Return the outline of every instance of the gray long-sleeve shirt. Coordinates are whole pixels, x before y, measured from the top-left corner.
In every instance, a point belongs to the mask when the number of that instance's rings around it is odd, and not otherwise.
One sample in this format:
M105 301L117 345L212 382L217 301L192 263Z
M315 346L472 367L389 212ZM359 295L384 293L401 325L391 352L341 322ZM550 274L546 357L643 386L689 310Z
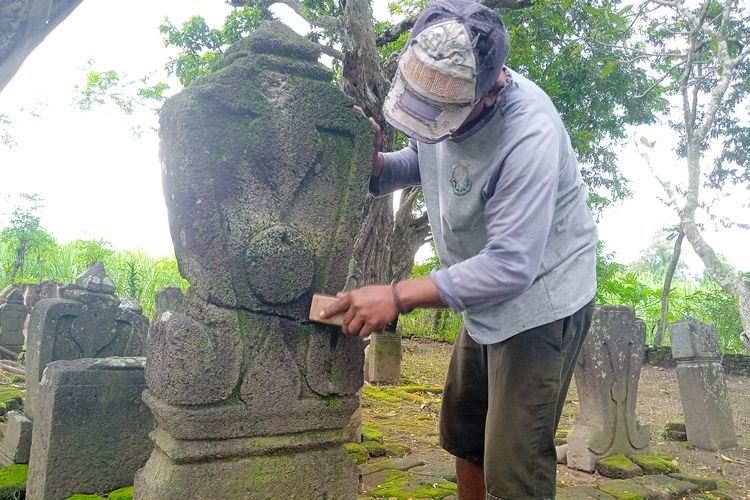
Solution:
M442 267L431 275L444 302L456 311L463 311L468 332L480 343L498 342L525 330L568 316L590 301L595 292L595 247L597 236L595 224L586 204L587 190L582 181L568 135L551 101L534 83L510 71L512 78L498 98L495 107L464 135L434 144L414 143L399 152L384 154L385 166L382 176L371 178L370 191L377 197L411 185L422 185L433 236Z

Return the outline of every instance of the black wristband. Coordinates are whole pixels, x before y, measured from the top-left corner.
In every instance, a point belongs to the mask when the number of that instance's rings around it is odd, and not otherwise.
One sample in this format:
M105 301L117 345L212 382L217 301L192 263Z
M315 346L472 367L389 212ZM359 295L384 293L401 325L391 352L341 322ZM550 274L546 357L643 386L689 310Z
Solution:
M405 309L401 303L399 299L398 293L396 288L396 284L400 281L399 278L394 278L390 284L394 305L395 305L400 314L405 314L409 313L413 309Z

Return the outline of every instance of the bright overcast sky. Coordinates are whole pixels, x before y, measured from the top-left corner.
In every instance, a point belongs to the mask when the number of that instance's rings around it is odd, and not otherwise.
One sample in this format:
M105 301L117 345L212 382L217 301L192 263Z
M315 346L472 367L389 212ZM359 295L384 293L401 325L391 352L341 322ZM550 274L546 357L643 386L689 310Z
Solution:
M105 106L86 112L75 110L71 104L75 85L84 83L87 60L96 60L95 68L101 70L113 69L135 79L152 71L161 71L170 54L163 46L158 27L166 15L177 26L192 15L203 15L213 27L220 25L230 8L221 0L131 0L125 7L103 0L85 0L32 54L0 95L0 112L10 116L14 124L8 129L17 144L12 150L0 145L0 213L8 211L1 198L23 192L39 193L44 199L43 224L61 243L77 239L106 239L119 249L142 249L155 256L165 256L173 253L161 187L157 134L148 130L137 139L130 128L137 122L149 121L148 116L128 117L113 107ZM620 156L620 168L633 182L634 198L607 210L600 222L600 233L608 251L615 251L619 261L631 262L648 246L652 235L661 228L677 224L676 215L658 202L659 190L633 147ZM737 267L750 271L750 231L735 229L707 233L707 239ZM746 190L721 203L721 212L741 222L750 223L750 211L741 205L750 199ZM684 165L671 155L665 139L653 163L668 174L670 167L682 175ZM687 258L693 270L697 270L696 259L688 254ZM661 132L650 130L642 133L656 139ZM36 118L21 109L36 109L40 116Z

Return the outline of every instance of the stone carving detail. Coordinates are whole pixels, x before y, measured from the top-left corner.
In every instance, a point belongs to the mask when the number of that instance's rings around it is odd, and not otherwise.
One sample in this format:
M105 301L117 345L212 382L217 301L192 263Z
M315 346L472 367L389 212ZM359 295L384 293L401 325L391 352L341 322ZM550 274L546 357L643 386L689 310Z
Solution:
M192 284L184 299L160 307L149 333L145 400L156 417L155 451L136 479L135 498L344 498L357 497L357 474L341 446L343 431L358 404L357 392L362 384L362 348L360 339L339 336L338 328L306 322L313 292L334 293L343 289L365 199L372 138L367 121L353 113L346 97L331 84L331 72L317 62L320 49L279 22L266 24L230 49L214 72L166 102L161 111L163 183L176 255L182 274ZM284 467L286 481L262 479L277 467Z
M24 324L31 309L24 304L23 297L19 289L15 288L7 295L5 304L0 304L0 346L7 350L18 354L23 350L24 344ZM9 353L4 351L0 354L0 358L15 358Z
M567 463L570 467L591 472L600 458L620 453L628 455L647 451L649 443L650 431L648 426L640 423L636 418L635 409L645 338L645 324L636 317L632 309L620 306L597 306L594 311L591 328L580 355L575 373L576 385L580 402L580 422L575 425L568 437Z
M97 358L115 356L141 356L148 325L147 318L130 310L119 307L120 299L114 295L115 286L100 263L93 263L74 285L66 287L62 299L42 299L34 307L30 321L26 366L26 387L27 393L25 414L33 419L35 400L43 372L48 363L55 360L69 360L83 358Z
M737 446L737 439L723 371L717 337L713 327L699 322L690 317L670 325L669 330L673 358L677 363L676 370L688 440L697 447L714 451Z

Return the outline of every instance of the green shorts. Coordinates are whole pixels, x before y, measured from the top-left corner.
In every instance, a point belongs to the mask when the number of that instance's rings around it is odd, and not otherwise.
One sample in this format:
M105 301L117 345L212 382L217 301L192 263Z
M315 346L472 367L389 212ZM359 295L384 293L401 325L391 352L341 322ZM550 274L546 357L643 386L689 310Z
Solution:
M488 499L546 499L555 497L556 479L556 456L554 438L576 362L590 325L594 301L569 317L522 332L502 342L482 346L473 341L463 325L454 347L446 380L440 417L440 445L453 455L483 466Z

